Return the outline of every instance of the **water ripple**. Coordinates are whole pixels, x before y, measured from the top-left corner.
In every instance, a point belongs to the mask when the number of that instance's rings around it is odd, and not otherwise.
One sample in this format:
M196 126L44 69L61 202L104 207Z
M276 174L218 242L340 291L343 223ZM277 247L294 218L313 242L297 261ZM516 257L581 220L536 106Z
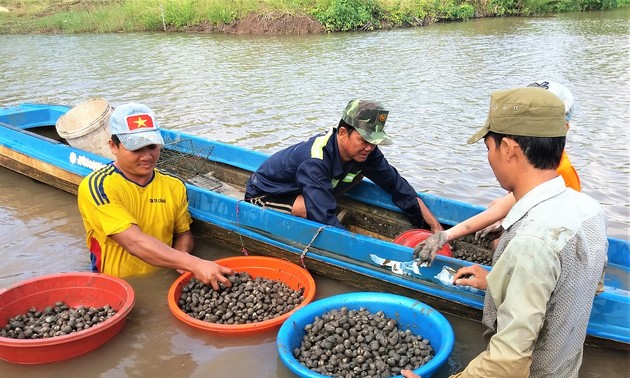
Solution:
M129 101L145 102L155 109L162 127L179 129L201 136L271 153L337 124L345 104L352 98L371 98L383 102L390 110L388 129L396 145L382 148L390 161L418 190L484 205L503 194L487 163L485 145L466 145L466 140L484 123L491 91L525 85L537 79L561 81L572 90L577 102L566 148L582 180L585 192L603 203L609 215L611 235L627 238L629 228L630 138L628 128L630 114L628 12L590 12L544 18L494 19L436 25L430 27L376 32L294 36L239 36L147 33L64 36L0 36L0 103L7 104L29 101L58 102L73 105L91 97L106 97L114 106Z

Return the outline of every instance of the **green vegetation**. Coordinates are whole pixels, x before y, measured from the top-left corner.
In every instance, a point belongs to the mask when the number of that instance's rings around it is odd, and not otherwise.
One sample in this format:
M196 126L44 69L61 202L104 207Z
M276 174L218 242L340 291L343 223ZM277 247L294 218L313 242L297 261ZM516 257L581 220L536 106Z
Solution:
M474 17L521 16L573 11L610 9L629 6L630 0L0 0L0 34L43 32L44 33L120 32L169 30L174 31L196 30L215 31L222 25L228 25L244 19L249 15L263 15L270 14L309 17L322 24L325 31L330 32L424 25L434 22L467 20Z

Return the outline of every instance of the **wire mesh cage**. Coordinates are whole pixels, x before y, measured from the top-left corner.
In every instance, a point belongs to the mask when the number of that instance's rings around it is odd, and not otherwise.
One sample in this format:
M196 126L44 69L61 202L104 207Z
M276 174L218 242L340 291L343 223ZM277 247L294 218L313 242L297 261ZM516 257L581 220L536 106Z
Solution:
M172 139L164 138L165 145L161 152L160 158L157 164L158 168L168 172L179 177L183 180L189 180L196 176L204 175L212 170L212 163L209 159L215 146L204 146L194 143L192 139L187 138L177 139Z
M220 164L210 159L214 149L214 145L205 145L201 143L196 143L191 139L186 137L174 139L164 138L165 144L157 164L158 168L180 178L181 180L207 190L218 192L238 198L242 198L244 193L240 188L215 176Z

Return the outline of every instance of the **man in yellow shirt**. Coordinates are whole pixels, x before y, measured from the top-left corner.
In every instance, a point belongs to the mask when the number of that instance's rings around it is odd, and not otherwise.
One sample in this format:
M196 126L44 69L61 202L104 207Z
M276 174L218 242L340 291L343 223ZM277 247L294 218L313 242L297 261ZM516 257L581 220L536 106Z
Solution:
M78 204L86 231L86 241L89 252L93 271L121 277L147 273L163 267L192 272L197 279L218 289L218 282L230 287L230 281L224 276L234 274L231 269L191 255L195 242L189 226L192 220L188 210L188 201L185 185L179 178L160 171L156 167L164 143L153 111L143 104L130 103L116 107L110 118L111 137L109 144L115 160L104 167L91 173L79 183Z

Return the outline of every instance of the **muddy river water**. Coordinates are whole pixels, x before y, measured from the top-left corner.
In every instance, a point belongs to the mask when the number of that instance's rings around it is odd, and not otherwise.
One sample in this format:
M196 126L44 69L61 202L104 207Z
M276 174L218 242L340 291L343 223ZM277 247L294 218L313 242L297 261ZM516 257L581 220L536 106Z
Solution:
M484 205L503 193L489 169L482 144L470 146L464 142L484 121L491 92L543 79L559 81L571 89L576 99L576 109L567 143L568 152L581 177L585 192L603 203L609 216L609 235L628 239L629 226L630 138L628 130L630 105L629 10L552 17L484 20L382 32L300 36L235 36L150 33L64 36L0 36L0 104L7 105L28 101L75 104L92 97L104 97L114 105L130 101L144 102L155 110L163 127L180 129L198 135L270 153L336 124L347 101L355 97L379 99L391 110L387 127L396 144L383 150L387 157L418 190ZM0 376L75 377L175 376L180 377L293 377L277 357L274 332L248 337L229 338L197 332L176 319L168 310L166 292L178 274L164 271L129 280L136 292L137 303L123 331L102 348L73 360L42 366L20 366L0 361ZM1 168L0 179L0 288L42 274L88 270L88 261L75 197ZM481 323L449 316L456 333L456 346L448 362L436 376L441 377L457 371L483 349ZM630 361L626 352L586 348L581 377L626 377L630 371ZM239 250L207 240L197 240L197 254L210 259L239 254ZM356 290L342 282L316 277L318 298Z

